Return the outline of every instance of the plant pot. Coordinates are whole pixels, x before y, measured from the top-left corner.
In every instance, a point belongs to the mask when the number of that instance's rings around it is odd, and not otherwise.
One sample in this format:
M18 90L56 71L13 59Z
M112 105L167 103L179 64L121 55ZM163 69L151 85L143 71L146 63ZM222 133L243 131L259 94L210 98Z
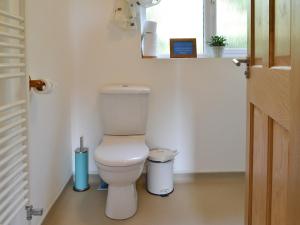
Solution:
M214 57L215 57L219 58L223 56L224 50L224 46L213 46L212 49L213 49L213 53Z

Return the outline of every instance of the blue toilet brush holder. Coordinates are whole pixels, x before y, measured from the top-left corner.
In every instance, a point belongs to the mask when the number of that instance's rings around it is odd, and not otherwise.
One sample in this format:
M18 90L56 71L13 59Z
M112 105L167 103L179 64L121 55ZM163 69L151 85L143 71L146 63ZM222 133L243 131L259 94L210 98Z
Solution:
M88 158L89 160L88 153L88 148L85 148L83 145L83 137L81 137L80 140L80 148L77 148L75 151L75 170L74 181L73 190L77 192L82 192L87 190L91 187L89 185L88 166Z

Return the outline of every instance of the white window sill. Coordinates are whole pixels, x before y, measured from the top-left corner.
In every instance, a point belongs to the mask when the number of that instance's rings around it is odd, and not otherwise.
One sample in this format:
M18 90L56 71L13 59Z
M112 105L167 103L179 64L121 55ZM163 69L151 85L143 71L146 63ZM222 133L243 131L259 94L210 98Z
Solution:
M226 54L221 57L217 57L206 55L198 55L197 58L170 58L170 56L168 55L160 55L156 57L148 58L146 57L142 59L168 59L166 60L181 59L185 60L190 59L225 59L242 58L246 58L247 56L247 54L235 55L228 55L230 54L226 55Z
M213 56L209 54L198 54L197 58L170 58L170 56L169 54L161 55L158 56L153 58L144 58L147 59L172 59L170 60L177 59L224 59L241 58L246 58L247 56L247 50L243 49L232 49L228 50L225 50L224 54L222 57L218 58Z

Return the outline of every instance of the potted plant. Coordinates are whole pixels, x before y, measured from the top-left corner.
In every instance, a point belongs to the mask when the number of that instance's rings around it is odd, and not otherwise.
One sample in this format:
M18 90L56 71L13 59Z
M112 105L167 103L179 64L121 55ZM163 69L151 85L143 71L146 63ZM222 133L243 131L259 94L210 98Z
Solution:
M222 57L223 55L224 49L227 44L226 41L228 40L223 36L213 35L215 36L211 36L211 38L209 42L208 43L211 48L212 46L214 56L217 57Z

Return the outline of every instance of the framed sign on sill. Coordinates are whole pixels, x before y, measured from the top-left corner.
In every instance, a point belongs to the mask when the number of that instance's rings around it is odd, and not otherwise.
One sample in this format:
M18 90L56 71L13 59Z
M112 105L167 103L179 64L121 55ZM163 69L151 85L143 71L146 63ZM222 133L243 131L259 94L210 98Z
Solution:
M170 40L170 57L173 58L197 58L197 49L196 38L173 38L171 39Z

